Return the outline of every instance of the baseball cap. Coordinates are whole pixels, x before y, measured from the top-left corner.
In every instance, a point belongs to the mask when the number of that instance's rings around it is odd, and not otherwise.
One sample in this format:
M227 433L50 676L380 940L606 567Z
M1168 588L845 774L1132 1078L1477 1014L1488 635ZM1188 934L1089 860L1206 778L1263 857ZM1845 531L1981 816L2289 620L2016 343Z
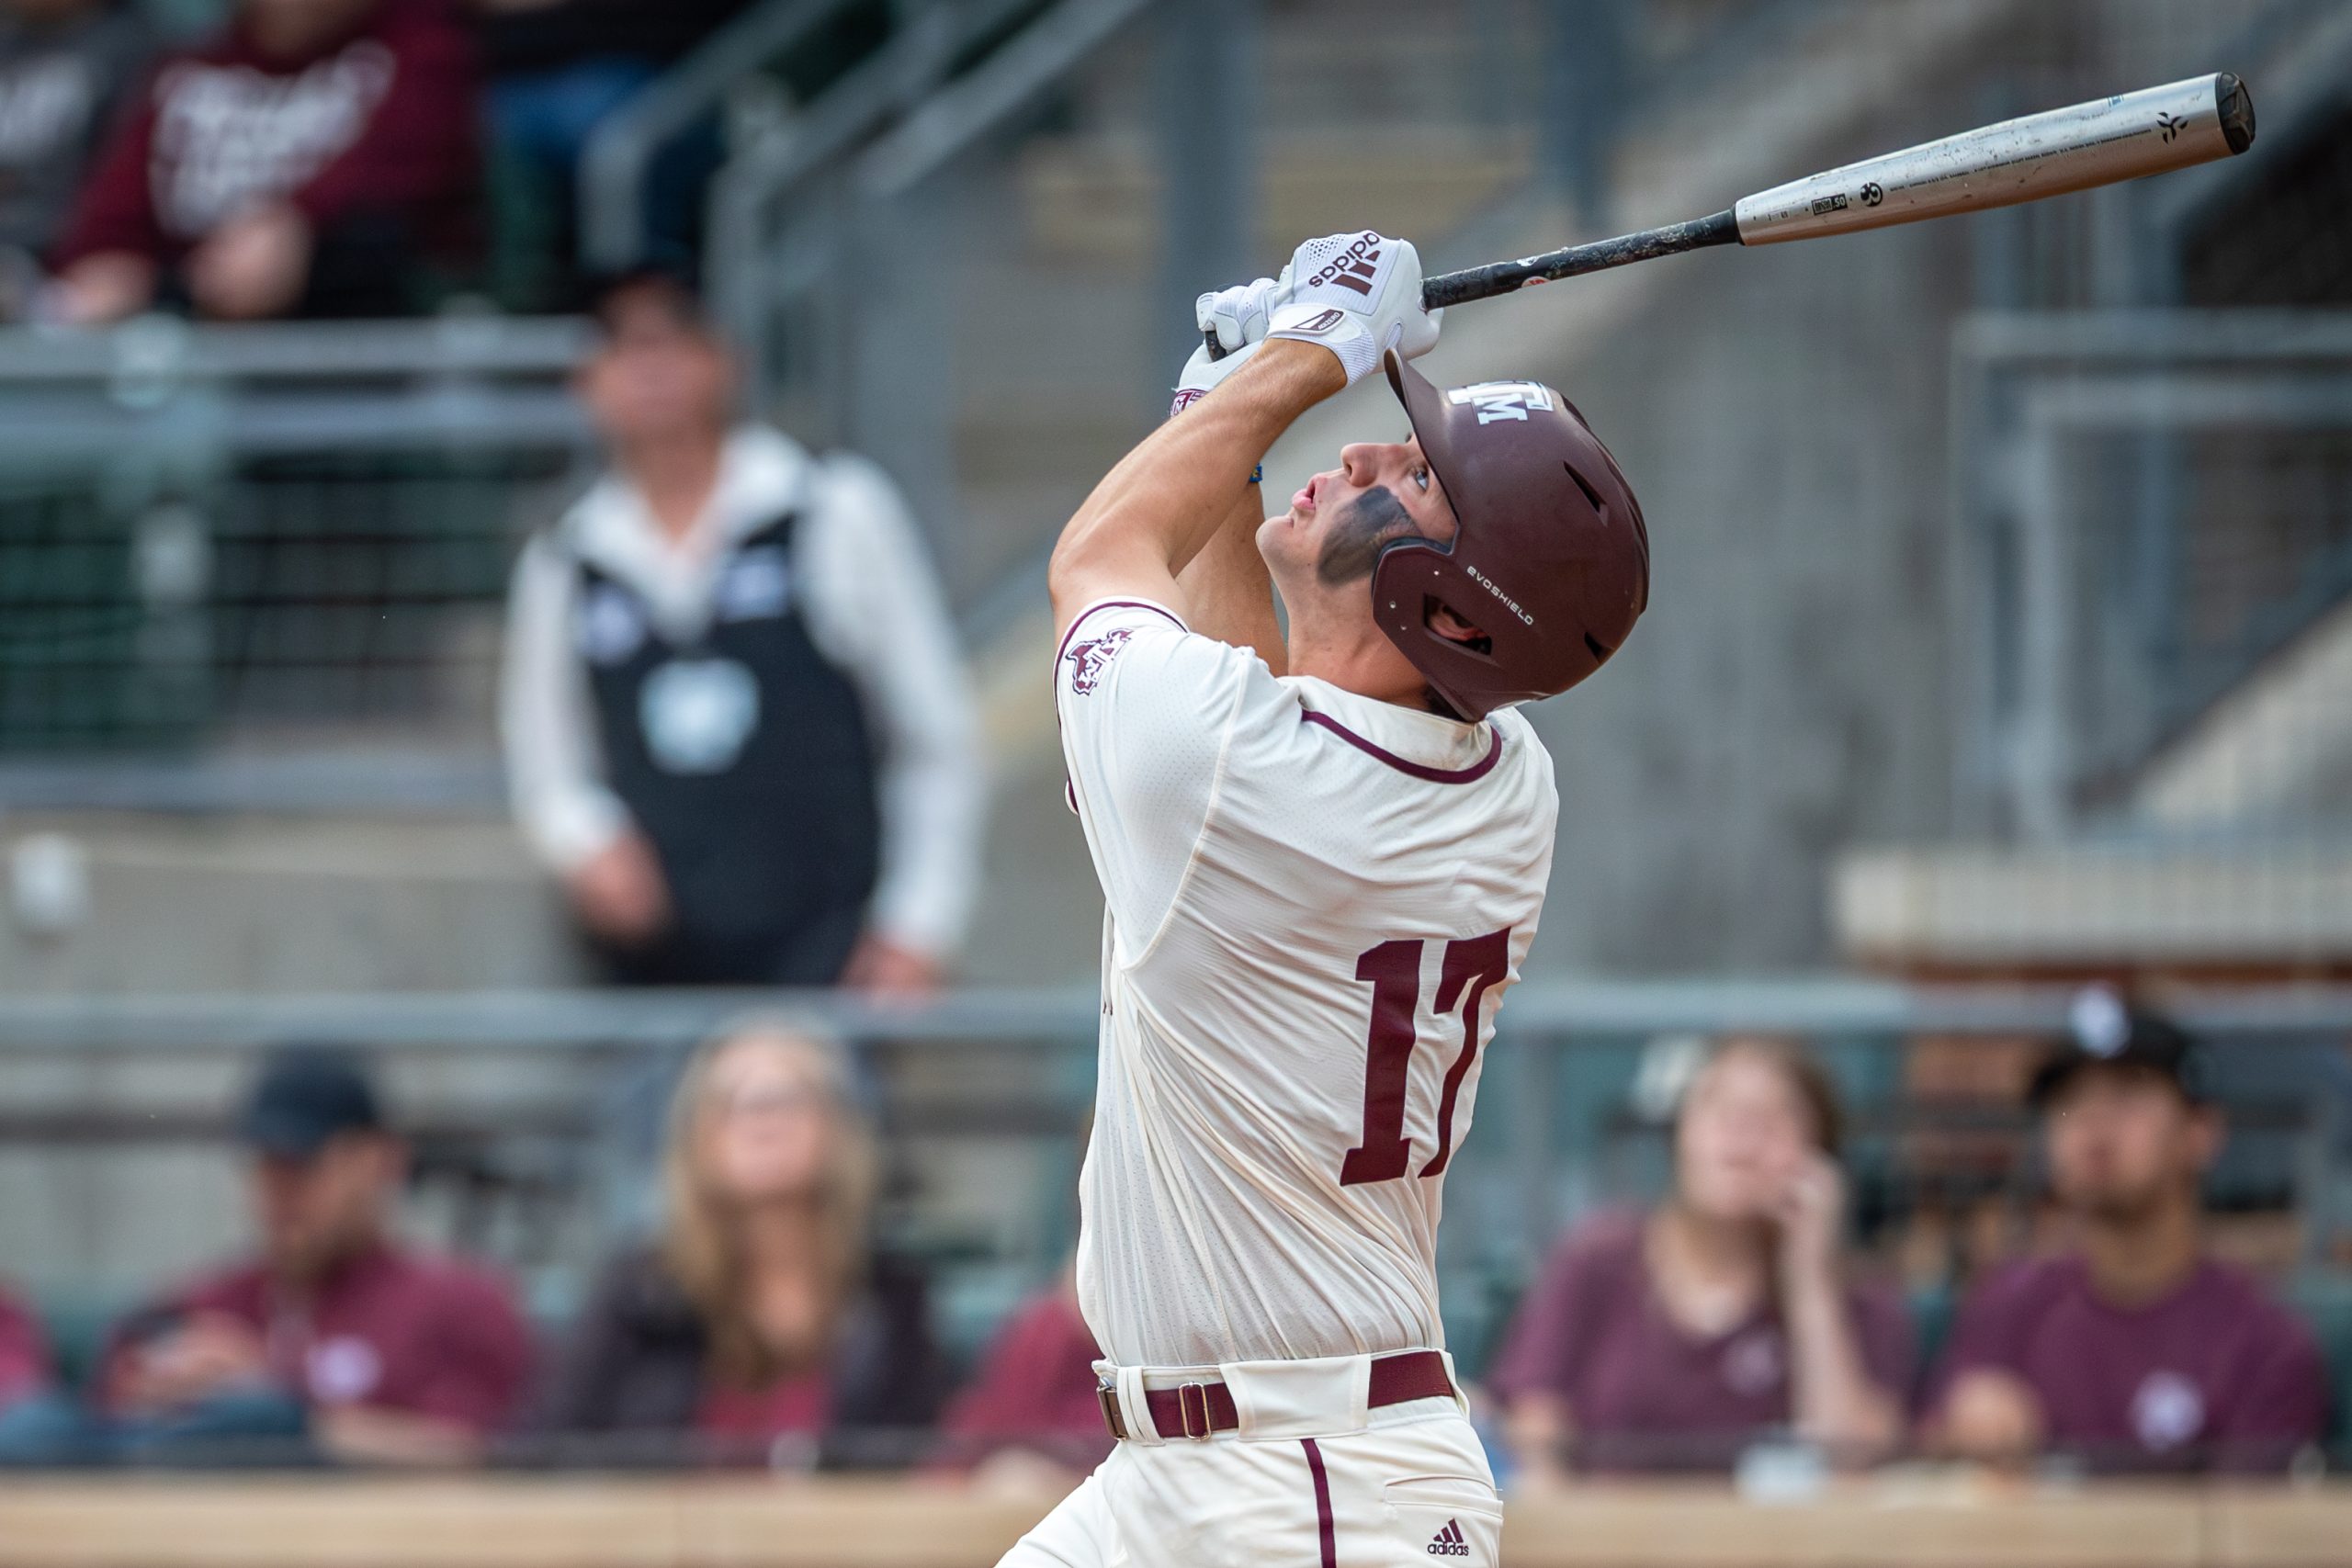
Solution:
M649 298L658 301L672 318L681 325L700 333L712 327L707 305L692 267L682 258L664 254L650 256L629 265L589 276L579 286L582 308L603 333L609 334L616 328L623 306L632 298Z
M304 1044L283 1047L272 1054L265 1063L237 1119L238 1138L256 1152L288 1159L310 1159L336 1135L352 1131L377 1131L385 1125L372 1082L353 1053L332 1046Z
M2093 1066L2124 1066L2153 1072L2169 1080L2190 1103L2202 1103L2207 1098L2202 1053L2192 1037L2165 1017L2133 1007L2111 987L2086 987L2070 1005L2068 1032L2052 1050L2037 1069L2029 1088L2029 1101L2041 1109L2078 1072Z

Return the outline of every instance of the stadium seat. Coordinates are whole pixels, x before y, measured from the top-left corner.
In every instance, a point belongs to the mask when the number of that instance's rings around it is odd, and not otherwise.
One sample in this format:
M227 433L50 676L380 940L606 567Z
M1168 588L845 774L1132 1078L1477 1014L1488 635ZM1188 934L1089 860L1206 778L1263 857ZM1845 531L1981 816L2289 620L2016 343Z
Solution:
M111 1294L61 1291L38 1293L32 1304L47 1336L54 1369L62 1389L76 1394L87 1389L95 1376L108 1330L133 1304Z
M2331 1400L2326 1446L2338 1454L2352 1447L2352 1273L2308 1270L2293 1279L2286 1292L2289 1303L2311 1325L2327 1363Z

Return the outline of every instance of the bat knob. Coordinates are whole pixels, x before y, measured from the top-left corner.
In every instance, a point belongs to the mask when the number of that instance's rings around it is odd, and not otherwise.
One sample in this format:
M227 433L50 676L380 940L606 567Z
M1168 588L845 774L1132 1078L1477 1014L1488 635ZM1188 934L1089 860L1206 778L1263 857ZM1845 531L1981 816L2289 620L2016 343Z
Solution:
M1227 353L1214 329L1204 329L1204 348L1208 357L1212 362L1226 357Z
M2215 79L2216 107L2220 125L2232 155L2243 153L2254 141L2256 130L2255 113L2250 93L2242 79L2233 73L2218 73Z

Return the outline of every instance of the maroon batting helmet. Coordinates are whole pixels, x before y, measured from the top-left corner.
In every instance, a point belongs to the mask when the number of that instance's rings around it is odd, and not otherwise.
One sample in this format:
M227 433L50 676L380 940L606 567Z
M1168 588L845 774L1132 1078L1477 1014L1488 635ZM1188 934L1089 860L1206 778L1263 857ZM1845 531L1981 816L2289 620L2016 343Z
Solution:
M1442 390L1392 352L1385 358L1387 376L1457 516L1458 530L1451 546L1416 537L1388 544L1372 577L1374 613L1383 629L1445 701L1465 717L1479 718L1498 706L1563 693L1593 672L1621 647L1646 604L1649 564L1645 525L1627 479L1577 411L1554 389L1532 381L1491 382ZM1486 633L1474 644L1445 638L1429 625L1439 605Z

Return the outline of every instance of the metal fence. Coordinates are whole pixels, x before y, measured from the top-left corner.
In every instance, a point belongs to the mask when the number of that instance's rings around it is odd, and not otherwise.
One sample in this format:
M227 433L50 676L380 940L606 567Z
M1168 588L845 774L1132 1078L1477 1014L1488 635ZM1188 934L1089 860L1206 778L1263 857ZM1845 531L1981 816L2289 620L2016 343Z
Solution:
M2352 316L2332 311L1992 312L1971 319L1955 335L1955 645L1961 649L1957 794L1979 822L2047 839L2097 820L2243 826L2342 824L2338 777L2352 707L2335 645L2348 634L2331 618L2352 584ZM2164 768L2195 775L2167 786Z
M565 383L585 340L577 322L454 319L425 323L207 328L154 319L93 334L0 333L0 422L12 436L0 457L0 772L12 761L110 753L152 761L190 755L231 738L281 746L364 737L486 748L500 608L516 539L578 479L587 436Z
M950 1342L969 1352L1022 1293L1054 1274L1072 1245L1078 1133L1091 1100L1096 999L1089 990L967 992L920 1009L882 1008L827 994L684 993L12 998L0 1005L0 1152L39 1147L59 1162L81 1158L119 1204L153 1203L166 1247L220 1232L220 1216L170 1215L191 1199L164 1186L143 1193L131 1153L219 1141L244 1057L275 1041L330 1038L374 1049L424 1157L420 1201L450 1240L496 1255L560 1306L603 1249L649 1219L650 1165L668 1086L683 1051L745 1011L780 1013L851 1043L862 1061L896 1170L888 1224L901 1245L935 1261L940 1316ZM2060 988L1934 988L1848 979L1527 985L1509 998L1481 1085L1477 1130L1454 1162L1442 1252L1451 1339L1472 1364L1490 1346L1520 1287L1562 1226L1597 1207L1652 1199L1668 1177L1667 1120L1699 1040L1739 1031L1803 1037L1834 1070L1854 1112L1847 1155L1858 1235L1877 1268L1932 1293L1999 1246L2022 1246L2033 1224L2040 1177L2018 1089L2043 1041L2062 1028L2071 993ZM2248 1248L2275 1271L2313 1270L2343 1258L2352 1234L2344 1114L2352 1088L2352 988L2181 992L2176 1013L2208 1040L2234 1136L2210 1193ZM38 1264L40 1224L0 1208L7 1253Z

